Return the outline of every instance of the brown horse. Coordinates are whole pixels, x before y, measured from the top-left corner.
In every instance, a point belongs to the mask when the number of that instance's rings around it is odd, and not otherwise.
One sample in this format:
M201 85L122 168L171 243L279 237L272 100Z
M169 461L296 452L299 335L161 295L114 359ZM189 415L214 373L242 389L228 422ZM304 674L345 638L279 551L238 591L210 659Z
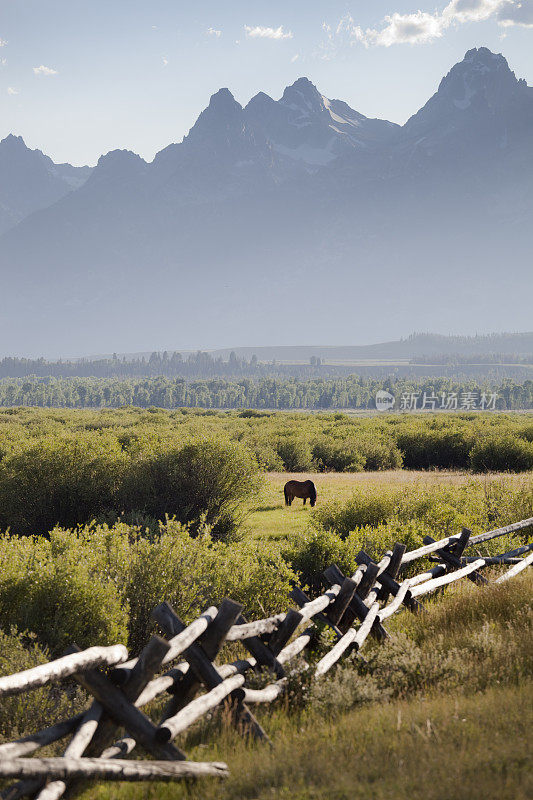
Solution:
M307 499L310 498L310 505L314 508L317 497L317 492L314 483L310 480L303 481L291 480L285 484L284 488L285 504L290 506L295 497L302 498L304 506Z

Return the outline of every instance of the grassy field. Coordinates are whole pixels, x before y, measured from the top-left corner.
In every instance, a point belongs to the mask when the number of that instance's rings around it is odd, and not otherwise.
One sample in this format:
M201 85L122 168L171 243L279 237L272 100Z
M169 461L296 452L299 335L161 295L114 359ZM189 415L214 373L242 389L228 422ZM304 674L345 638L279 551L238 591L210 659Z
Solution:
M348 800L358 796L386 800L523 800L531 795L533 785L529 762L533 725L533 708L531 701L533 575L529 574L508 583L482 590L466 582L428 604L428 613L421 620L404 612L389 622L395 641L388 646L369 646L369 668L360 668L352 659L310 691L307 704L299 707L294 696L289 707L257 708L257 712L274 745L245 744L224 719L217 716L178 741L194 760L225 760L231 769L230 779L221 783L209 780L189 785L104 786L86 791L84 800L162 800L186 797L190 800Z
M227 596L241 603L251 620L286 610L292 581L319 594L321 573L334 562L351 575L361 548L376 560L397 541L417 548L428 534L437 539L467 527L475 533L533 516L533 426L508 415L479 418L349 420L343 415L232 415L133 410L81 412L19 409L0 412L0 665L0 674L12 674L61 654L73 640L83 647L123 642L135 656L155 630L150 611L166 599L186 623ZM227 760L232 776L223 784L210 781L189 785L107 785L87 790L84 800L187 800L348 799L359 794L385 800L528 797L528 689L533 663L531 598L533 575L525 575L508 585L481 590L467 581L428 603L428 614L416 618L404 612L386 623L394 637L386 646L365 645L366 664L351 657L318 683L305 680L312 670L293 673L287 700L256 711L273 742L273 749L245 744L217 713L178 741L193 760ZM87 707L88 697L69 688L52 695L38 689L29 705L22 696L0 704L0 742L29 734ZM298 500L285 508L282 485L291 478L314 480L319 494L315 510ZM483 555L504 551L525 543L526 531L481 546ZM473 471L472 455L481 441L501 471ZM310 665L332 644L319 637ZM219 657L226 662L238 655L233 643ZM147 710L155 721L161 717L162 704ZM501 452L510 454L509 466L502 466Z
M271 472L265 473L263 487L259 496L249 507L250 514L245 523L246 531L251 538L289 539L292 535L303 532L308 525L312 511L308 501L304 507L302 500L295 499L291 507L284 506L283 487L285 482L292 479L301 480L312 479L318 491L317 508L331 501L344 502L348 500L356 488L383 488L390 487L420 489L442 486L454 487L467 485L473 481L472 474L465 471L419 471L396 470L390 471L348 473L287 473ZM516 487L531 483L531 475L494 473L487 477L478 477L475 482L481 485L503 482Z

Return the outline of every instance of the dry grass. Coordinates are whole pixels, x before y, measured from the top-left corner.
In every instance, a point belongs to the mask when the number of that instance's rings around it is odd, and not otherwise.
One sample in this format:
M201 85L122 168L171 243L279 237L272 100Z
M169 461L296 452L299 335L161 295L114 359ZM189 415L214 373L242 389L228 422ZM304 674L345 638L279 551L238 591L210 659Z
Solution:
M468 697L440 697L399 702L356 711L329 722L311 721L297 728L289 725L277 731L273 748L248 747L228 731L216 745L198 749L194 754L195 760L228 759L232 776L223 783L208 780L189 787L155 784L151 786L108 786L86 792L83 800L167 800L187 797L192 800L351 800L355 797L371 797L380 800L526 800L533 789L528 763L533 723L530 689L525 685L511 688L493 687L483 695Z
M273 747L243 742L230 726L218 720L180 741L192 760L226 760L231 776L224 783L208 780L189 785L108 785L86 791L84 800L163 800L183 798L199 800L350 800L359 796L385 800L523 800L532 796L533 784L529 762L533 724L531 696L532 644L530 611L533 583L532 571L506 584L481 588L465 583L431 603L425 616L416 618L404 611L396 620L396 650L389 653L389 667L398 666L392 682L401 687L402 672L416 678L406 683L400 697L377 692L349 709L354 697L340 691L339 673L357 677L356 665L348 661L330 678L322 679L322 693L332 695L329 709L314 693L312 706L289 714L285 707L258 709L258 714L273 741ZM445 658L456 665L459 683L426 680ZM375 645L367 655L370 664L379 652L381 690L387 674L385 648ZM401 652L406 633L412 637L412 647ZM360 672L363 681L368 667ZM515 669L520 659L524 668Z

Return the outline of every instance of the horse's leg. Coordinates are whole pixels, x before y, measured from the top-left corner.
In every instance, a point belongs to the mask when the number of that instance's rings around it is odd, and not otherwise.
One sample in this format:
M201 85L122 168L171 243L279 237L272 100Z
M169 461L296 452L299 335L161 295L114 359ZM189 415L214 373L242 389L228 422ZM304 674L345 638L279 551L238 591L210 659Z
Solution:
M308 498L304 497L303 500L303 505L307 504L306 503L306 499Z

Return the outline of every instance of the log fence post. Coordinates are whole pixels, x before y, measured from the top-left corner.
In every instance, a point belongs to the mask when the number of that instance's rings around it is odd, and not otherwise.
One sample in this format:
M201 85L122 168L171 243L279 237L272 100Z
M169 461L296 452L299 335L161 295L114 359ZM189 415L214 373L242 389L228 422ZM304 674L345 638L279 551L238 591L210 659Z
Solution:
M450 545L436 551L436 556L437 554L447 567L461 568L462 564L461 559L462 554L468 543L471 533L469 529L463 527L460 537ZM467 575L468 579L477 584L488 584L488 580L478 572L474 572ZM423 540L424 544L432 544L436 541L432 537L426 536Z
M222 603L217 614L202 636L183 653L191 668L177 685L176 692L165 710L163 720L174 718L192 699L201 682L207 687L208 691L214 689L222 683L223 679L212 662L218 653L229 630L240 616L242 609L242 605L226 598ZM255 717L242 701L242 695L237 690L228 700L234 723L242 733L261 740L270 741L265 732ZM153 616L169 636L175 636L186 627L167 602L154 609Z

